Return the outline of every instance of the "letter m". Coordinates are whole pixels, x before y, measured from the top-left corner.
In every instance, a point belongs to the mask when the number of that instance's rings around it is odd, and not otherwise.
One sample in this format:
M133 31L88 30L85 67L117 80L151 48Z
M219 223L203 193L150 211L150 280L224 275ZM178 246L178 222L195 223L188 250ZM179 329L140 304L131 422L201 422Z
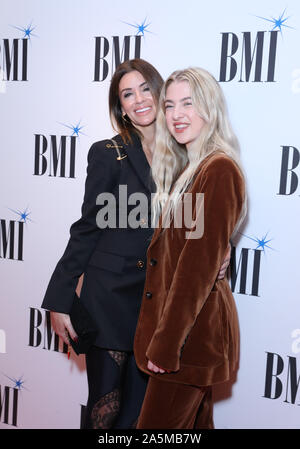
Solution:
M14 426L17 426L17 415L18 395L18 390L17 388L13 388L13 389L7 386L3 387L5 388L3 389L0 384L0 419L3 423L8 424L10 424ZM13 391L12 417L11 422L9 422L10 398L10 391Z
M123 47L121 52L120 49L119 36L113 36L113 48L112 65L113 73L120 63L128 60L132 58L140 58L141 48L141 35L137 36L124 36ZM130 52L132 39L134 43L134 52Z
M250 77L251 69L255 59L255 69L254 82L261 82L262 63L263 57L264 31L258 31L257 34L253 50L251 53L251 32L243 32L243 45L241 65L241 76L240 81L245 81L248 82ZM245 65L245 79L243 80L242 78L243 62Z
M18 81L18 76L19 68L18 70L19 54L19 39L13 39L11 49L10 46L10 39L3 39L3 53L0 57L2 61L2 67L0 66L3 72L4 77L6 73L6 81L12 80L14 81ZM22 43L22 81L27 81L27 57L28 43L28 39L21 39ZM1 46L0 48L0 54L1 52ZM11 75L11 70L12 72L12 78Z

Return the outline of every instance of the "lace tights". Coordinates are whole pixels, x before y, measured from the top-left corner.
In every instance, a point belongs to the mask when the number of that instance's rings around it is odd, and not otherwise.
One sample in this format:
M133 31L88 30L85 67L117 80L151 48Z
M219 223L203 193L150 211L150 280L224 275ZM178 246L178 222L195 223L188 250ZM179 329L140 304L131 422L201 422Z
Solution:
M135 363L133 352L110 350L94 347L86 354L86 360L89 389L89 396L86 411L86 428L103 429L108 429L119 428L123 429L135 427L144 396L147 383L147 376L138 369Z

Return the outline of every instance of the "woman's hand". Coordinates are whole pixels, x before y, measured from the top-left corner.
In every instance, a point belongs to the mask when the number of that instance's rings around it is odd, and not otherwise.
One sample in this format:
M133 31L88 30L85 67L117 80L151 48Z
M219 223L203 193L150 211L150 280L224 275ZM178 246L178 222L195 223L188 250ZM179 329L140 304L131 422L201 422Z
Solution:
M230 242L228 245L226 254L222 264L220 270L218 274L218 280L223 279L225 276L225 274L230 262L231 252L231 247Z
M157 366L149 360L148 361L147 368L151 371L155 372L156 373L160 373L162 374L166 372L168 373L172 372L168 370L164 370L164 369Z
M78 337L72 325L69 315L67 314L50 311L51 322L52 326L55 333L68 345L69 343L69 334L71 339L75 341ZM84 274L82 274L79 279L77 284L76 291L78 297L80 297Z
M52 311L50 312L51 322L52 326L55 333L68 345L69 343L69 334L71 338L71 339L76 341L78 337L72 325L70 318L71 317L67 314Z

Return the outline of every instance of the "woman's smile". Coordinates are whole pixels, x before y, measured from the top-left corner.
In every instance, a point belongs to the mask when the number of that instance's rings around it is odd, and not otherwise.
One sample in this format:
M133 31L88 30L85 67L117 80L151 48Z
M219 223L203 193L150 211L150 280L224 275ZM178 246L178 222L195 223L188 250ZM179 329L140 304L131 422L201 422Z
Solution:
M190 124L185 123L177 122L174 123L175 133L182 133L186 130L189 125Z

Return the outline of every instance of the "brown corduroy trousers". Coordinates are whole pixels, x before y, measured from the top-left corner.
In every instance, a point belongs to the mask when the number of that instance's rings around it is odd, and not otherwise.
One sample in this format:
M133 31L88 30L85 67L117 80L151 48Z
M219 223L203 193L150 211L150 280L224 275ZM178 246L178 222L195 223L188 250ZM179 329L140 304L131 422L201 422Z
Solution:
M164 381L152 376L149 379L145 397L143 403L137 424L137 429L214 429L213 416L212 387L199 387Z

